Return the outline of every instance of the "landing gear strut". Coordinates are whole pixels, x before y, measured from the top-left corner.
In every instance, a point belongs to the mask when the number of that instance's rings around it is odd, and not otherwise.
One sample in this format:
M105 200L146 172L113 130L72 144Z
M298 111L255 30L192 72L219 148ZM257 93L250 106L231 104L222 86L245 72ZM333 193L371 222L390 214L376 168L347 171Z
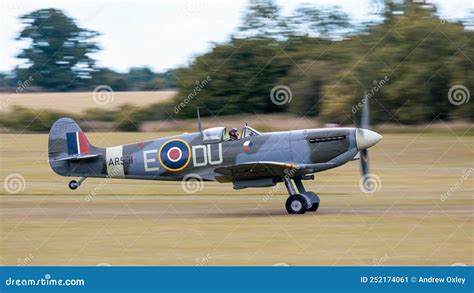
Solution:
M302 183L301 178L298 177L293 179L296 185L298 192L296 190L290 178L288 177L284 177L283 180L288 191L289 196L286 202L286 209L289 214L303 214L307 211L313 212L318 210L319 206L320 199L315 193L310 191L306 191Z
M68 184L69 188L72 190L74 190L78 188L81 184L87 177L81 177L78 181L74 180L71 180Z

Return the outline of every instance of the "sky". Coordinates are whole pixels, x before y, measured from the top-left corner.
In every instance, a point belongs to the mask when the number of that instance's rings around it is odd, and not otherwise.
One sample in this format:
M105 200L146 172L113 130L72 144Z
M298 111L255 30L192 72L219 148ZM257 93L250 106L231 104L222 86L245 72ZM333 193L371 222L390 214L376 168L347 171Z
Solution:
M108 0L44 1L2 0L0 4L0 71L9 71L23 61L14 57L28 44L14 39L23 28L17 17L37 9L53 7L62 10L69 16L74 18L81 27L98 31L102 34L97 40L103 50L93 55L99 66L109 67L122 72L127 71L130 67L147 66L156 71L160 71L188 64L194 57L210 50L214 43L221 43L227 41L230 35L238 28L247 4L247 0L143 0L136 1ZM275 0L286 16L300 3L313 3L321 5L338 5L356 21L369 19L372 11L383 7L372 0ZM466 17L469 10L474 9L474 0L430 0L438 7L441 17L450 20L454 20Z

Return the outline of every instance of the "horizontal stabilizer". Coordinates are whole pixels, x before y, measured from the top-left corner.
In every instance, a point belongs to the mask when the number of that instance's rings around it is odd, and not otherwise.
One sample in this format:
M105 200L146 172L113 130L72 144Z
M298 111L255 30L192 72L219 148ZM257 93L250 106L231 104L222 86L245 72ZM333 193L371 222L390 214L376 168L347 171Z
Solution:
M95 158L101 156L100 154L81 154L79 155L75 155L61 158L57 159L53 159L50 161L72 161L85 160Z

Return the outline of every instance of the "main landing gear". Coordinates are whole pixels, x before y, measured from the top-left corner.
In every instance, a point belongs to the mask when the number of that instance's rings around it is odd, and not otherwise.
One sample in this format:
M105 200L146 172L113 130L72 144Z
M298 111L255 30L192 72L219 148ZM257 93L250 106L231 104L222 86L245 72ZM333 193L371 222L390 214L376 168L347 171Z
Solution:
M72 190L74 190L78 188L81 184L87 177L81 177L78 181L74 180L71 180L68 184L69 188Z
M319 207L320 200L318 195L310 191L306 191L303 185L300 177L293 179L296 185L297 189L299 193L297 193L295 188L290 178L288 177L284 177L283 180L288 191L289 196L286 202L286 209L289 214L303 214L308 211L309 212L315 212Z

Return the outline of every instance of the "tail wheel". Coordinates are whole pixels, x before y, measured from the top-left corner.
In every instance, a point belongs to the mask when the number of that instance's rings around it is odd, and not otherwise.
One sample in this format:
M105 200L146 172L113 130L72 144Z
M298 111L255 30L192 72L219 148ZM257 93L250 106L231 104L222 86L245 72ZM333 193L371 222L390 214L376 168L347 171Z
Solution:
M292 195L287 199L286 204L286 209L289 214L304 214L306 210L306 202L304 198L300 195Z
M71 180L68 184L69 188L72 190L73 190L77 189L78 185L77 181L75 180Z

